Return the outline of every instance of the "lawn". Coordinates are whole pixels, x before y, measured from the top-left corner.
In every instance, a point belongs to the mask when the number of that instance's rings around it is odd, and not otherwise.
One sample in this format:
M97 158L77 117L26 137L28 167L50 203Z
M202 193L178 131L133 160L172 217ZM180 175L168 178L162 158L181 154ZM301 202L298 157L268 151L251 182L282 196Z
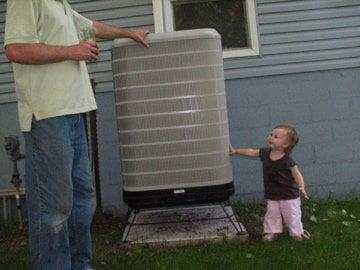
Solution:
M284 235L274 242L270 243L261 242L262 217L264 213L264 204L233 204L234 209L240 214L240 219L250 234L249 240L245 243L234 240L221 243L207 243L190 246L167 248L156 248L144 246L129 247L122 244L121 238L125 220L108 216L97 216L93 225L94 255L93 265L96 270L117 269L183 269L187 270L216 269L272 269L276 270L305 269L333 270L350 269L360 269L360 199L352 199L345 201L326 201L318 202L308 201L303 204L303 218L305 227L312 235L311 240L297 242ZM0 269L13 270L19 270L30 269L29 264L27 237L25 232L19 232L16 224L0 224Z

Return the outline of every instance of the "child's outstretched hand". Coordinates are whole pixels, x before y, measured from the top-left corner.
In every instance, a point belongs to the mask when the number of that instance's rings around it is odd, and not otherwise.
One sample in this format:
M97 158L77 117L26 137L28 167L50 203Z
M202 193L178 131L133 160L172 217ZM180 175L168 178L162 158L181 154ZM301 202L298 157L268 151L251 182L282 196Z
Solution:
M304 197L305 199L309 199L309 198L305 189L305 187L299 187L299 189L301 193Z
M229 153L230 155L234 155L236 153L236 149L230 144L229 145Z

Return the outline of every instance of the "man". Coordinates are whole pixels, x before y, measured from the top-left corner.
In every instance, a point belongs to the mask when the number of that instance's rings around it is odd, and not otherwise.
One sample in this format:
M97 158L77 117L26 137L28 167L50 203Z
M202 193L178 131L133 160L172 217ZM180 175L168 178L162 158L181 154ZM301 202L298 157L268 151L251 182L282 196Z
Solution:
M27 207L29 220L29 242L33 269L58 270L77 269L81 270L90 269L91 247L90 227L95 207L95 194L91 176L84 125L81 114L96 109L96 103L91 87L85 61L97 59L99 48L94 40L79 41L78 34L81 30L90 29L100 38L110 39L126 37L131 38L144 46L148 47L144 40L149 31L135 30L131 31L106 25L100 22L88 20L74 11L66 0L8 0L5 33L5 41L6 55L13 66L18 102L20 126L25 138L26 150L25 178Z

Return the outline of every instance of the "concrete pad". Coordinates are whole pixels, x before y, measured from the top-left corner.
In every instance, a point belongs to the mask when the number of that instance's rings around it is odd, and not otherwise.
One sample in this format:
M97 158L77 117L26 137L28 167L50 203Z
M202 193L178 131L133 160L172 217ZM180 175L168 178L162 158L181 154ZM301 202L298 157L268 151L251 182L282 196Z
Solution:
M176 245L187 244L206 241L218 241L226 239L235 239L244 240L249 237L244 226L240 223L231 206L227 206L220 204L212 204L210 205L204 205L175 207L151 209L147 209L136 211L132 211L128 220L128 224L123 235L123 241L132 244L167 245Z

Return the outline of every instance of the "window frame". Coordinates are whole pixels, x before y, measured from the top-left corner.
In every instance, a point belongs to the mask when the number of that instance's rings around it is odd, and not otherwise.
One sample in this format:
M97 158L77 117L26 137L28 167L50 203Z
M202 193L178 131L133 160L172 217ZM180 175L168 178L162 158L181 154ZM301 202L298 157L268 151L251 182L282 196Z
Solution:
M258 56L260 55L258 27L256 11L256 5L255 0L244 0L246 7L245 7L247 16L248 24L248 34L249 48L241 48L227 49L223 50L223 58L230 58L252 56ZM152 0L153 6L153 11L155 32L170 32L174 31L173 22L173 14L172 3L179 0Z

